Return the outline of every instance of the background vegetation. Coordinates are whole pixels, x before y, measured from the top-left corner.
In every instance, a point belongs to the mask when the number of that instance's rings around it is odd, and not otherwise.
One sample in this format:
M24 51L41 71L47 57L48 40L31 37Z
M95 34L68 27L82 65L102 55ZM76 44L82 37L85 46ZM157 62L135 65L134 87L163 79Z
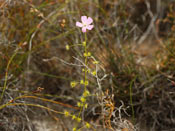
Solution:
M93 124L94 128L98 129L98 125L105 129L114 130L121 130L125 131L136 130L142 131L143 127L148 131L171 131L175 130L175 50L174 41L175 25L175 2L171 0L74 0L5 0L0 2L0 91L1 95L0 128L1 131L21 131L25 130L34 131L38 129L32 121L38 117L46 116L46 119L51 119L58 122L62 126L59 130L72 130L72 126L62 124L65 117L57 114L51 110L60 111L68 110L74 114L78 114L78 110L76 105L83 91L81 88L70 88L70 81L83 78L80 67L72 66L65 64L65 62L73 63L78 62L71 56L77 56L81 58L82 51L80 47L71 47L68 52L64 46L76 44L83 42L82 31L75 26L76 21L80 21L80 16L85 15L92 17L94 21L94 29L88 33L87 39L90 45L89 49L94 57L99 61L102 69L105 69L98 75L108 74L102 84L102 91L108 102L111 100L113 104L109 106L110 110L113 106L120 111L119 115L115 114L117 120L113 116L109 117L112 125L105 124L104 120L106 120L102 112L98 97L92 96L88 98L88 107L83 113L83 119ZM88 76L90 83L88 89L92 94L96 94L98 84L95 79ZM25 105L13 105L14 101L17 103L22 103ZM31 102L34 105L26 105ZM94 64L89 66L94 68ZM90 129L81 129L84 130L92 130ZM117 121L116 124L113 120Z

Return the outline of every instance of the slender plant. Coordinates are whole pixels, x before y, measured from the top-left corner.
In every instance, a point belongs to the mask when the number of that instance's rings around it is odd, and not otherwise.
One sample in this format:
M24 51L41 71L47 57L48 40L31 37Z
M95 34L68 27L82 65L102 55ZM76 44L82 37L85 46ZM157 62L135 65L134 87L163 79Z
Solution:
M82 121L81 117L82 111L88 107L87 98L87 97L91 95L87 88L87 87L89 84L88 77L87 79L88 73L93 74L91 75L96 76L96 71L97 70L93 71L88 66L89 61L88 63L89 58L91 58L93 59L93 64L97 64L98 62L95 60L93 58L91 54L92 53L88 51L87 32L87 30L92 30L94 27L94 25L92 25L93 21L94 20L90 17L85 16L81 16L81 22L76 22L76 26L81 28L82 31L84 36L82 44L70 45L72 46L66 45L66 49L68 50L73 46L82 46L83 48L83 59L82 61L78 59L77 60L82 64L83 78L81 80L77 81L71 81L70 86L73 88L77 86L79 84L83 86L83 92L80 98L80 101L77 102L77 105L80 109L78 116L73 115L72 118L73 119L77 120L77 122L78 122ZM91 128L95 130L87 121L85 124L86 129L87 128ZM83 127L78 129L78 123L73 129L73 131L78 131L85 127Z

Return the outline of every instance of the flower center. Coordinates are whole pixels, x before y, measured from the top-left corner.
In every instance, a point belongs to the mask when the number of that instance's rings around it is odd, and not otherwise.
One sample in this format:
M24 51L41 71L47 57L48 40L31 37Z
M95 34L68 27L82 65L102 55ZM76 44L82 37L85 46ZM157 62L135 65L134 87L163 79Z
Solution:
M85 23L83 23L83 26L86 27L88 25Z

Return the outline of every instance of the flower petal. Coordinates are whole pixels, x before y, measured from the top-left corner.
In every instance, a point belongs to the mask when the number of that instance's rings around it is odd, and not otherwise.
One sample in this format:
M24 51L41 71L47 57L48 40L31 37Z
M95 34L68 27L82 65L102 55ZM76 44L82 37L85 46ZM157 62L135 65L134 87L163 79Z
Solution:
M93 25L89 25L85 27L89 30L93 30L91 29L95 26Z
M83 24L79 22L76 22L76 26L81 27L83 27Z
M82 30L83 33L85 33L87 28L85 27L83 27Z
M87 16L81 16L81 20L83 24L87 24Z
M93 21L94 20L90 17L88 17L87 22L87 24L91 24Z

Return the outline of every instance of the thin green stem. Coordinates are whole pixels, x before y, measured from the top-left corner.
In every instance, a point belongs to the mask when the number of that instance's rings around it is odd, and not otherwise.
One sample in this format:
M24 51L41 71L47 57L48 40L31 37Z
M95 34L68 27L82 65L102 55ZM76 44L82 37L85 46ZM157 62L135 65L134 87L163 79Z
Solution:
M84 49L85 47L84 51L85 49L84 53L87 54L87 42L86 44L87 40L87 34L85 32L85 44L86 42ZM85 83L87 80L87 69L85 69L84 80ZM85 55L85 65L87 65L87 55ZM86 84L84 84L84 90L86 90ZM85 66L85 68L86 68L86 67Z
M6 89L7 88L7 84L8 74L9 67L12 61L18 52L18 49L17 49L14 54L13 54L8 62L6 69L5 78L5 80L2 93L0 99L0 103L1 103Z
M135 120L135 114L133 105L133 101L132 97L133 99L132 88L133 84L136 78L136 77L131 81L130 85L129 89L130 87L130 102L132 110L132 117L133 123Z
M87 40L87 35L85 32L85 36L84 47L84 52L85 56L84 54L85 59L84 57L85 60L84 61L85 65L87 65L87 54L86 56L87 52L87 42L86 44ZM86 91L86 87L87 75L87 70L85 66L84 69L84 91ZM83 108L82 106L79 113L79 118L81 114L81 113L83 109Z

